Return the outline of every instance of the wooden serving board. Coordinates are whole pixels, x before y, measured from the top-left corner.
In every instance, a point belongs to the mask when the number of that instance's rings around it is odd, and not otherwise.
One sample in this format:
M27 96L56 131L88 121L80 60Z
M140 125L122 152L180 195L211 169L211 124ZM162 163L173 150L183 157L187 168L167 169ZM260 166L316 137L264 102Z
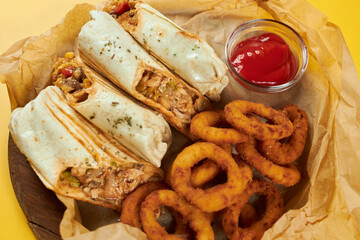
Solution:
M58 199L54 193L46 188L32 169L26 158L17 147L9 133L8 150L8 156L10 175L15 194L20 205L28 221L29 226L37 239L42 240L47 240L51 239L54 240L61 239L59 231L59 225L65 211L65 207Z

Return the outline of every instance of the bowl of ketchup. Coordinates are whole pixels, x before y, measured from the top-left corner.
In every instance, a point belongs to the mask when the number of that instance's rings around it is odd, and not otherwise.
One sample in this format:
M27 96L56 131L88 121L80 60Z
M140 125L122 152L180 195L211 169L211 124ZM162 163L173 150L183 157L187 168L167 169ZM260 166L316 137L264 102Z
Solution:
M305 43L301 37L294 29L283 23L275 20L267 19L257 19L245 23L237 27L227 40L225 49L226 63L233 78L245 87L251 90L262 93L276 93L285 91L298 83L305 71L308 63L308 51Z

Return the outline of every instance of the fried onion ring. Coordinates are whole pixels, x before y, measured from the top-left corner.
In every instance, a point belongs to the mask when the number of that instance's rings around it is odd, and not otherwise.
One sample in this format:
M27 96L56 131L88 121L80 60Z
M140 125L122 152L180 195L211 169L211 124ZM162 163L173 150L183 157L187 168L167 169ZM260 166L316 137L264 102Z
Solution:
M250 203L246 203L244 207L242 209L239 218L240 227L241 226L244 228L250 227L251 225L259 220L259 218L255 209Z
M227 235L230 240L248 239L255 240L261 239L261 238L265 231L273 226L276 221L280 218L283 213L284 209L284 205L283 200L278 190L274 185L269 182L262 180L255 180L250 183L244 192L236 203L225 210L222 220L222 224L226 235ZM248 228L238 227L239 220L239 216L241 213L249 198L256 193L265 196L266 200L266 209L264 215L261 220L260 220L250 225Z
M233 128L223 128L215 127L219 125L224 126L229 125L226 120L223 111L217 110L219 111L204 111L197 114L192 118L190 126L190 132L194 135L205 141L212 142L216 144L231 143L239 143L248 140L248 136L245 134Z
M291 134L293 130L293 126L290 120L280 112L272 108L259 103L255 103L242 100L234 100L225 106L224 111L225 117L228 122L234 127L240 131L254 137L259 140L266 140L275 139L275 140L287 137ZM264 123L248 117L248 115L253 114L262 117L275 124Z
M271 161L266 158L259 153L256 148L256 141L253 137L250 141L243 143L236 144L235 148L242 159L274 183L289 187L300 181L301 175L295 166L289 165L282 166L275 164Z
M210 160L204 160L204 161L201 165L197 166L195 166L192 170L190 181L191 185L194 187L201 187L219 174L221 169L216 164L216 163ZM224 149L224 150L230 154L232 153L232 148L230 144L220 144L219 146Z
M175 220L176 225L175 226L175 230L173 234L176 235L183 235L185 234L190 235L191 233L190 229L186 221L178 211L172 210L171 213L173 217Z
M259 142L259 150L262 154L275 163L282 165L288 164L296 160L302 154L305 144L308 128L308 118L306 113L301 109L295 105L289 104L281 109L282 113L293 123L294 129L292 134L288 138L286 143L282 143L277 140L270 140Z
M218 211L229 206L235 202L240 194L243 192L248 183L252 178L252 172L249 166L246 165L240 169L230 154L215 144L207 142L199 142L185 148L177 157L174 161L170 169L169 177L171 187L180 195L205 212L213 212ZM195 188L190 184L191 172L191 168L200 161L206 158L213 161L223 170L227 173L227 182L223 184L219 184L207 189Z
M120 217L120 222L124 223L137 228L142 229L142 227L140 217L140 212L141 204L145 199L147 195L156 190L162 189L166 189L168 187L164 184L159 182L148 182L138 187L131 193L127 196L123 203L123 206L122 211Z
M157 222L155 214L160 205L164 205L171 208L180 213L183 217L189 224L190 227L195 231L196 235L196 239L203 239L214 240L214 233L211 226L210 221L202 211L194 206L187 202L182 198L175 192L171 190L157 190L148 195L143 203L142 202L140 215L143 228L145 232L150 240L182 240L182 238L167 233L165 229Z
M131 194L129 194L123 203L123 208L120 217L120 222L124 223L137 228L142 229L140 214L141 204L150 193L156 190L169 188L164 184L160 182L148 182L136 188ZM174 234L189 234L189 229L186 223L182 217L179 213L175 211L170 211L174 219L176 224L175 226L175 230Z

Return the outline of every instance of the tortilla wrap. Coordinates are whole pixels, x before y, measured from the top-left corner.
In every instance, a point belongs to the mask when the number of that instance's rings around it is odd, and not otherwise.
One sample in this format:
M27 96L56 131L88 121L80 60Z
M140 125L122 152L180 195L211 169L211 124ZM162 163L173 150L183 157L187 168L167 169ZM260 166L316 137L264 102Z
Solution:
M50 86L40 92L36 99L30 102L23 108L17 108L12 112L9 128L15 142L21 151L27 158L33 168L46 187L59 194L106 207L120 210L122 200L139 185L151 180L162 180L163 172L152 164L148 163L129 151L113 138L94 126L68 105L60 89L55 86Z
M198 91L173 74L163 65L151 57L112 17L108 13L99 11L91 11L91 20L83 26L78 36L78 50L83 61L97 71L105 76L116 85L141 102L161 113L168 122L174 127L192 139L194 138L189 131L189 126L192 116L199 112L210 108L210 101Z
M212 48L202 39L198 36L185 30L156 10L149 5L141 1L131 1L136 3L130 3L130 11L123 13L119 16L114 14L114 10L120 1L109 0L103 9L113 15L122 26L129 33L147 50L163 63L171 69L189 84L214 101L219 101L221 93L230 81L226 75L226 66L220 59Z
M74 58L59 58L55 64L52 76L53 84L59 86L72 107L101 130L111 135L124 146L142 158L158 167L161 165L161 161L167 150L171 142L171 130L168 124L161 115L132 100L118 89L106 82L106 80L84 64L78 57ZM82 76L73 76L66 78L60 73L64 66L74 69L74 75L76 71L80 71ZM85 76L87 83L81 85ZM76 77L80 78L77 81Z

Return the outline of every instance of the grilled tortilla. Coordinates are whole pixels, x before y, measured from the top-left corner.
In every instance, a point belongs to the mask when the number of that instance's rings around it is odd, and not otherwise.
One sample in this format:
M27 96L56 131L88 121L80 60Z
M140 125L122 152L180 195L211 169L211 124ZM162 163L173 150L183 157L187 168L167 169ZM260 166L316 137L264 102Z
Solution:
M119 90L106 82L106 80L84 64L78 57L74 58L74 53L68 52L63 59L59 57L53 68L52 79L53 84L59 87L65 95L70 105L88 120L105 132L111 135L123 145L145 160L154 164L155 166L160 167L161 161L171 142L171 131L169 125L160 114L136 103Z
M99 11L90 11L92 19L82 27L78 37L78 49L82 60L87 64L100 73L104 75L116 85L144 104L160 112L169 123L177 129L189 137L195 139L189 132L189 126L192 116L199 112L210 108L210 101L198 91L173 74L163 65L152 58L108 13Z
M50 86L40 92L36 99L27 104L24 108L17 108L12 112L9 128L15 142L21 151L27 158L33 168L46 187L59 194L106 207L117 209L121 208L122 200L139 185L149 181L154 181L163 179L163 173L160 169L136 156L121 145L109 135L96 128L66 103L66 99L60 89L55 86Z
M200 91L201 94L205 95L214 101L219 101L221 92L227 85L229 81L226 75L226 66L219 58L211 47L202 39L198 36L185 30L156 10L149 5L140 1L130 1L128 9L123 8L121 12L118 7L127 3L127 0L110 0L105 4L104 11L109 13L120 23L122 27L134 37L143 47L154 55L158 59L191 85Z

